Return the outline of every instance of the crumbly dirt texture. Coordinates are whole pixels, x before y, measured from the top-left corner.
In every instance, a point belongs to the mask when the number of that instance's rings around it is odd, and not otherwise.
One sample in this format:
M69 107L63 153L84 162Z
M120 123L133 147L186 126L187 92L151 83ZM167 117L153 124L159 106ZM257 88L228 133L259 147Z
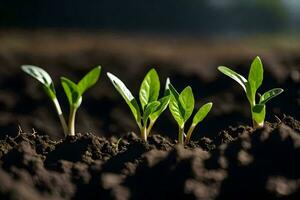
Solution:
M54 142L47 136L41 136L34 133L20 133L14 138L8 137L0 141L0 199L47 199L156 199L300 199L300 163L298 157L300 157L300 136L298 130L300 122L290 117L285 117L280 122L272 123L267 123L263 129L255 130L250 127L232 127L220 132L214 139L203 138L185 147L175 144L172 140L158 135L150 136L148 143L141 141L135 133L129 133L120 140L113 138L109 140L90 134L80 134L75 137L68 137L63 140Z
M269 37L232 40L216 40L157 35L122 34L43 30L31 31L0 31L0 200L51 200L114 199L118 200L177 199L229 199L233 200L250 199L300 199L300 122L300 53L299 39ZM146 72L154 66L160 75L161 87L168 76L179 91L188 85L192 86L195 95L197 108L209 101L214 102L214 107L207 117L195 130L190 144L184 147L176 144L177 126L168 110L159 118L147 143L140 140L136 124L126 104L105 76L106 71L113 73L122 79L137 99L140 84ZM82 104L78 111L76 121L76 137L64 137L52 104L38 83L20 70L21 64L30 64L40 66L49 72L54 82L59 100L66 117L68 113L68 103L58 79L63 75L77 81L91 68L100 64L104 68L99 82L85 94ZM259 90L260 94L274 87L284 88L285 92L267 104L267 121L263 129L256 130L252 129L248 102L241 87L235 82L217 71L217 66L222 65L234 68L246 77L252 60L258 54L264 63L264 84Z

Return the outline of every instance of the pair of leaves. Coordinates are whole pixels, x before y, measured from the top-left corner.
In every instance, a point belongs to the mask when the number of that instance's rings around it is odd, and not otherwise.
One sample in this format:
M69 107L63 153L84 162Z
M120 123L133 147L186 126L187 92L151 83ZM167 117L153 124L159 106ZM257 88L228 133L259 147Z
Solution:
M172 95L170 101L169 105L170 111L176 121L181 128L183 128L186 122L191 116L193 112L195 103L194 96L192 90L193 89L189 86L187 87L179 94L176 90L172 85L173 84L169 83L168 87ZM193 117L192 126L195 126L203 120L211 110L213 104L210 102L202 106Z
M52 100L56 98L56 92L54 86L54 84L50 76L46 71L39 67L30 65L22 65L21 68L23 71L34 78L42 84L44 89L45 90L47 94Z
M165 95L165 96L159 99L158 102L160 103L155 110L155 111L152 112L149 116L151 120L152 121L156 121L161 114L168 106L170 100L170 96L169 95Z
M78 84L75 83L68 79L64 77L61 78L61 82L64 90L67 96L69 103L74 106L77 107L80 105L82 98L83 93L89 88L95 84L98 80L101 72L101 68L100 66L95 68L88 73L80 80ZM40 82L43 86L45 90L48 95L52 100L56 98L56 93L53 82L50 76L46 71L39 67L30 65L24 65L20 67L22 68L22 70Z
M252 63L250 69L248 77L248 81L246 78L230 69L224 66L217 67L219 71L233 79L240 84L246 93L248 99L250 103L255 103L255 96L257 89L261 86L263 79L263 66L261 61L259 57L256 57Z
M240 84L246 93L248 99L251 105L254 106L256 105L255 97L258 89L262 84L263 80L263 65L259 57L256 57L253 61L251 65L248 77L248 80L241 75L226 67L222 66L218 67L219 71L233 79ZM267 101L277 96L283 92L283 89L279 88L275 88L266 92L262 95L260 99L259 104L265 105Z
M283 89L279 88L274 88L264 93L260 98L259 103L255 105L252 109L252 114L255 121L259 123L263 123L265 118L266 112L266 103L270 100L278 95L283 92Z
M160 83L158 75L155 69L151 69L146 75L142 83L140 88L139 97L141 105L141 110L137 102L137 101L129 90L121 80L111 73L107 73L107 75L116 89L121 95L130 108L133 115L137 123L141 126L141 119L145 125L148 119L155 121L166 108L169 102L169 98L168 96L158 99L159 94L160 90Z
M264 93L260 98L259 103L254 106L252 110L254 111L252 112L258 113L262 112L265 107L266 103L270 100L278 95L283 92L283 89L279 88L276 88L272 89Z
M140 86L139 97L141 104L141 105L143 112L143 121L144 125L147 124L147 120L150 118L151 121L156 121L160 114L165 110L168 105L169 101L169 97L168 95L160 99L158 99L160 90L160 82L159 77L155 69L151 69L146 75Z
M243 88L246 93L249 102L251 106L251 111L253 120L259 125L257 126L261 126L263 125L266 113L266 106L265 106L268 101L277 96L283 92L283 89L279 88L275 88L268 91L263 94L260 98L259 102L257 104L256 101L256 95L257 91L262 84L263 80L263 65L259 57L256 57L253 61L251 65L248 77L248 80L246 79L241 75L226 67L222 66L218 67L218 70L238 82Z
M145 106L143 113L143 124L146 125L149 118L152 113L155 112L160 105L160 102L158 101L153 101L151 102Z
M101 71L101 67L99 66L97 67L96 67L86 74L78 83L78 84L75 83L69 79L65 77L61 77L61 82L64 90L68 99L70 105L76 107L74 108L78 108L80 105L82 100L82 96L86 90L93 86L98 81Z

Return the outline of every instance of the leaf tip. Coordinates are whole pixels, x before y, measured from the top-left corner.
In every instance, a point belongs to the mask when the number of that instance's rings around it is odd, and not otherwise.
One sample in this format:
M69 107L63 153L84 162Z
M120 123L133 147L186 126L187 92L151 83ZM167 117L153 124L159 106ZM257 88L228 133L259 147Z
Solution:
M106 74L110 80L112 80L114 76L112 73L108 72Z
M152 73L157 73L156 69L154 68L152 68L148 71Z
M226 69L229 69L227 67L223 66L219 66L217 69L221 72L223 73Z
M21 65L21 68L24 72L28 67L28 65Z
M260 61L261 63L261 58L258 56L256 56L254 60Z
M167 89L169 89L169 85L171 84L170 78L168 76L166 80L165 87Z
M187 90L192 92L192 87L191 86L187 86L184 90Z
M25 72L28 73L32 73L31 71L32 69L36 69L43 70L41 68L36 66L30 65L21 65L21 69Z

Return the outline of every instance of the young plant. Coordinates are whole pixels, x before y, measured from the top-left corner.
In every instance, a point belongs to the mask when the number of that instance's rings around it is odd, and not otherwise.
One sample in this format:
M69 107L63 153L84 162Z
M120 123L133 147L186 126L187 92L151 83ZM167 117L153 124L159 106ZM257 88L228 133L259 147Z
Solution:
M20 67L24 72L28 74L34 78L42 84L44 90L53 103L55 107L62 127L65 135L67 135L68 131L68 128L64 117L62 111L61 107L57 98L55 89L54 84L50 76L46 71L39 67L30 65L24 65Z
M61 82L64 90L68 99L70 105L70 109L68 126L65 119L61 108L57 98L55 89L54 84L49 74L43 69L36 66L28 65L22 65L22 70L43 84L43 88L52 101L56 109L58 115L65 135L69 135L74 136L75 134L75 118L76 112L80 105L82 101L82 96L85 91L92 86L98 81L101 72L101 68L100 66L93 69L88 73L80 80L78 84L75 83L68 79L64 77L61 78Z
M116 90L120 93L123 98L128 105L133 115L140 130L141 138L146 142L149 135L154 124L163 111L166 109L169 103L170 96L166 92L163 98L158 99L160 90L160 81L157 73L155 69L151 69L146 75L140 87L139 95L140 105L132 94L122 81L114 75L108 72L107 75L111 81Z
M246 78L232 70L226 67L222 66L218 67L219 71L228 76L240 84L245 92L248 100L250 104L253 126L255 128L263 127L265 119L266 111L266 104L268 101L282 93L284 90L280 88L275 88L270 90L266 92L262 95L258 95L260 96L258 103L256 100L256 96L257 91L262 84L263 80L263 65L259 57L256 57L253 61L251 65L248 77L248 81Z
M186 87L181 93L178 93L176 89L174 88L170 82L171 81L166 81L168 82L167 89L170 91L171 95L169 106L170 111L172 115L178 124L179 129L178 134L178 142L181 144L188 144L190 141L193 132L195 128L207 115L210 111L213 105L213 103L211 102L207 103L201 107L200 108L196 113L193 118L192 123L189 129L188 130L187 134L185 134L185 125L187 121L191 116L194 110L195 101L192 89L190 86Z
M84 76L77 84L65 77L61 77L61 83L62 85L69 102L69 109L68 134L74 136L75 134L75 119L76 113L82 101L82 96L85 92L88 89L94 85L98 81L101 71L101 67L99 66L93 69Z

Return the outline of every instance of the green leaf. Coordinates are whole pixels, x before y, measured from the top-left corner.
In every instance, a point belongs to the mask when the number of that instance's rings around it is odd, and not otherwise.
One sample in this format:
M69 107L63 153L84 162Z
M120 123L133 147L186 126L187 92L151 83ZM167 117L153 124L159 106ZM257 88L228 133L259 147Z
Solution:
M265 106L265 104L258 104L256 105L252 108L252 111L255 113L261 113L261 112Z
M107 75L111 81L116 90L120 93L123 98L130 108L132 112L137 123L140 124L141 122L141 116L140 109L136 100L133 96L129 90L121 80L114 75L110 73L107 73Z
M181 112L185 122L186 121L187 121L193 113L194 107L195 102L192 90L193 89L189 86L188 86L180 93L179 98L180 105L182 106L182 110Z
M167 80L167 87L165 87L169 90L169 94L170 93L173 98L174 96L174 98L176 102L176 107L178 107L178 111L179 111L181 118L182 116L183 123L185 122L184 118L185 110L182 105L179 99L180 94L178 92L175 88L171 83L169 77ZM170 104L172 98L170 96ZM175 112L176 110L174 110L174 114L176 114ZM173 102L172 102L173 104L175 103ZM175 116L174 118L176 119ZM175 106L174 104L173 106ZM173 108L175 109L175 107Z
M276 88L272 89L264 93L260 98L260 99L259 103L262 104L266 104L268 101L282 93L284 90L280 88Z
M46 71L39 67L30 65L22 65L21 67L24 72L25 72L37 80L44 85L48 87L49 87L52 82L53 82L50 76Z
M179 105L179 101L177 101L175 97L173 96L175 95L171 95L169 104L169 108L172 115L180 127L184 127L183 126L185 122L184 118L181 112L180 106Z
M154 112L149 115L151 116L149 116L152 121L156 121L157 119L161 114L168 106L170 99L170 95L168 96L166 96L158 100L160 103L160 104Z
M193 126L195 126L203 120L207 115L210 111L213 105L214 104L210 102L208 103L207 103L201 107L195 115L193 119L193 123L192 121Z
M154 101L152 102L147 105L146 104L145 110L143 115L143 119L144 125L147 124L147 121L150 115L159 107L160 103L159 101Z
M140 100L142 107L143 111L144 110L146 105L149 103L158 99L160 88L160 83L158 75L155 69L151 69L146 75L141 85L139 95Z
M63 77L61 77L61 83L62 85L69 102L70 105L78 108L80 106L82 98L78 88L76 84L67 78Z
M170 82L170 79L169 82L167 78L167 85L168 83L167 88L169 90L170 94L172 94L175 98L177 101L179 98L179 94L177 90L175 88Z
M42 83L46 92L48 96L52 99L56 98L56 94L53 82L50 76L46 71L39 67L30 65L22 65L21 68L24 72L31 76L41 83Z
M253 61L250 68L248 79L248 81L250 85L251 89L252 101L255 101L255 95L257 90L261 85L263 81L263 65L259 57L256 57Z
M266 112L266 106L263 104L259 104L255 105L252 109L252 117L255 122L259 125L263 125L264 123Z
M251 92L253 91L249 82L248 82L245 84L246 88L246 95L249 102L251 106L254 106L256 103L255 97L256 93Z
M47 87L43 85L43 87L46 93L52 100L58 98L56 96L55 87L54 89L54 85L52 82L49 87Z
M79 90L81 94L82 95L86 90L94 85L98 81L101 71L101 66L97 66L99 67L96 67L89 72L81 79L77 85Z
M246 85L247 81L243 76L224 66L222 66L218 67L218 69L219 71L233 79L241 85L246 93L247 93Z

